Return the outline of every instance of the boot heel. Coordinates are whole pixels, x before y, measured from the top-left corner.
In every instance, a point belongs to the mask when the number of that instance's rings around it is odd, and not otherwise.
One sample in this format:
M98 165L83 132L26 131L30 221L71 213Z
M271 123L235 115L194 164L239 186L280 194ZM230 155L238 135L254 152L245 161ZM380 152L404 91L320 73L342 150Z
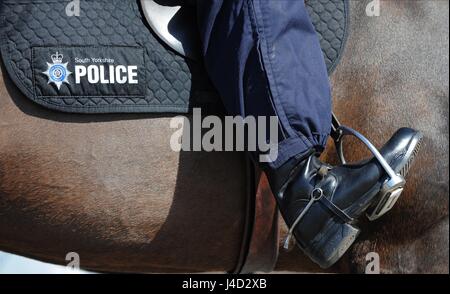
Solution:
M315 262L323 268L327 268L334 264L348 249L353 244L360 232L360 229L350 224L340 222L334 219L332 219L327 226L327 228L321 233L316 236L309 244L308 248L303 248L306 254ZM308 250L309 248L313 250Z

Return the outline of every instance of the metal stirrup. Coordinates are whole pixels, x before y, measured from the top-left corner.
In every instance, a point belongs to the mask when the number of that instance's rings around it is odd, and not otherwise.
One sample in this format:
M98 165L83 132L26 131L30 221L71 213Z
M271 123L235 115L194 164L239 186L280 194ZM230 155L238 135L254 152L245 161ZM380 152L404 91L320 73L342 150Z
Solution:
M360 133L350 128L341 125L333 113L333 132L332 136L336 145L338 155L342 164L346 164L347 162L344 155L343 146L343 138L346 136L353 136L360 140L365 145L366 145L385 171L389 178L384 182L380 192L380 200L373 210L367 213L368 220L375 220L383 215L393 207L403 190L406 181L401 175L396 173L372 143Z

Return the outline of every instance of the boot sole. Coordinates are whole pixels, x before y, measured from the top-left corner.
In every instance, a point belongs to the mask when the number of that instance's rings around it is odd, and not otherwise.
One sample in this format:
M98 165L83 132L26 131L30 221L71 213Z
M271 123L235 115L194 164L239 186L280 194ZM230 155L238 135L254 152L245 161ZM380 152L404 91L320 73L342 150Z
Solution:
M413 139L413 143L411 145L415 147L409 149L405 156L402 164L400 164L401 168L399 171L396 170L397 173L398 171L405 179L408 174L413 162L417 156L421 148L423 140L423 134L419 131Z

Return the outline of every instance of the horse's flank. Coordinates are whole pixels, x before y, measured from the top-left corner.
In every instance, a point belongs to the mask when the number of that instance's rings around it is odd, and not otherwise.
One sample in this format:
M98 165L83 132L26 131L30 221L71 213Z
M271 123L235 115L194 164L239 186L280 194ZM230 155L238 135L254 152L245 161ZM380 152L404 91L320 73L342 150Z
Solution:
M82 267L99 271L157 272L232 271L239 257L245 223L247 182L243 155L232 153L173 153L169 146L169 116L149 115L111 115L95 116L69 115L46 110L28 101L12 84L2 67L0 89L0 249L64 265L66 253L72 251L79 253ZM337 272L364 271L366 253L377 252L381 257L381 271L391 273L448 272L448 49L448 1L382 1L380 17L367 17L365 11L366 1L351 1L351 33L344 58L332 77L335 111L343 122L366 134L380 147L398 127L407 126L421 130L425 136L424 146L409 175L406 190L394 209L380 221L360 224L364 233L348 255L331 270ZM277 271L319 271L298 250L280 253ZM351 158L356 159L366 154L362 147L350 144ZM324 156L329 161L337 160L330 149Z

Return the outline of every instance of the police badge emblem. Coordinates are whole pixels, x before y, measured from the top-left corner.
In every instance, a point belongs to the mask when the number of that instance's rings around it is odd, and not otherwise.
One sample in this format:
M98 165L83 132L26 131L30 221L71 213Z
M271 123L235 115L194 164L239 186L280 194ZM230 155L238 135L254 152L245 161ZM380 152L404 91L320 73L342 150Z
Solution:
M56 54L51 55L51 60L52 58L53 63L49 63L47 62L48 67L47 71L43 72L43 74L47 75L49 79L48 84L54 83L58 89L59 91L63 83L65 83L70 84L68 80L68 78L72 73L67 68L68 63L61 63L63 62L63 58L64 56L58 52L54 53Z

